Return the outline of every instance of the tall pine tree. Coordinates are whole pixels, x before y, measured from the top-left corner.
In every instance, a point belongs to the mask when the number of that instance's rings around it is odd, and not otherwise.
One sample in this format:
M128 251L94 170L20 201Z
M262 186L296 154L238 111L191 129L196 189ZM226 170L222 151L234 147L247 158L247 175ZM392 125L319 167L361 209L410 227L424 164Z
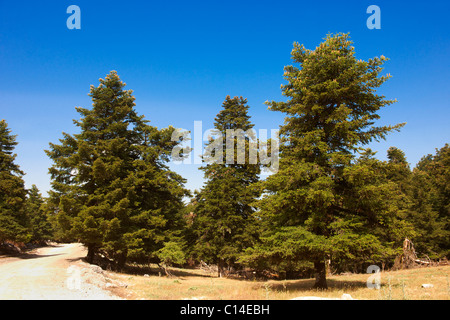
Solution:
M51 223L45 209L45 202L36 185L33 184L30 190L28 190L28 194L26 200L26 209L27 219L29 223L29 227L33 241L42 243L47 240L51 240L53 236L53 231Z
M24 173L15 162L16 154L13 153L17 144L15 135L12 135L5 120L1 120L0 123L0 242L7 240L15 240L25 242L30 240L30 236L28 228L27 216L25 211L26 191L24 184L23 177Z
M448 143L444 147L436 150L436 154L424 156L414 169L411 176L410 191L412 201L412 205L408 219L414 224L417 235L413 240L417 252L421 254L426 254L432 259L437 259L450 256L450 243L449 239L450 231L450 162L450 147Z
M116 72L112 71L105 79L101 79L98 87L91 86L90 95L93 101L92 109L76 108L82 119L73 121L81 132L73 135L63 133L64 137L59 144L50 144L51 149L47 153L54 163L50 170L53 190L50 194L53 205L57 207L56 221L59 227L58 234L67 238L78 239L88 247L88 260L92 261L95 253L100 251L116 262L118 267L122 268L128 258L146 260L156 257L156 253L179 232L178 212L182 205L182 198L189 193L183 187L185 180L174 172L169 170L167 164L170 159L172 148L180 142L172 140L173 127L161 129L148 125L148 121L136 113L134 98L131 90L124 90L125 85L120 79Z
M253 125L248 114L247 100L241 97L233 97L227 96L223 104L223 108L215 118L215 138L211 138L206 147L206 151L203 160L206 164L202 168L206 181L205 185L196 196L195 215L193 228L197 238L194 245L194 254L209 263L217 263L219 276L222 276L225 267L234 265L242 251L253 244L258 235L252 203L258 195L250 186L259 180L260 167L254 157L251 161L250 148L255 148L255 137L252 132Z
M263 182L264 196L260 202L260 214L270 228L265 235L263 244L247 251L249 259L260 257L266 262L290 261L291 265L307 260L313 264L316 272L315 288L327 288L325 261L332 257L336 259L372 257L377 253L381 255L386 247L379 236L379 229L395 219L395 208L390 202L397 203L398 199L389 193L388 185L379 180L376 171L378 165L362 147L373 141L384 139L389 132L399 129L402 125L386 126L375 126L375 121L379 119L378 110L395 102L376 94L376 90L391 76L379 76L382 66L387 59L383 56L364 61L356 59L354 48L348 34L338 34L327 36L315 50L309 50L296 42L292 51L292 60L299 65L286 66L284 76L288 83L282 86L283 95L289 99L285 102L268 102L270 109L286 114L285 122L280 129L280 166L278 172L270 176ZM362 152L362 158L355 162L356 152ZM383 203L383 197L387 197L387 202ZM367 198L369 194L377 199Z

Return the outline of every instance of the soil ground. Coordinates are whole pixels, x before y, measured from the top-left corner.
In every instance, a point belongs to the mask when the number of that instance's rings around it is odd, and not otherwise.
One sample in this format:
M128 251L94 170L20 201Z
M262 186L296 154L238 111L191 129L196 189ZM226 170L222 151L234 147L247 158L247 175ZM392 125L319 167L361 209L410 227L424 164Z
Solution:
M104 285L107 279L102 271L82 261L86 254L86 249L80 244L57 244L37 249L29 253L13 257L0 257L0 300L102 300L117 299Z
M318 297L328 299L338 299L344 296L364 300L450 300L450 266L431 267L379 273L379 279L381 286L378 290L367 288L367 282L372 275L362 274L337 275L328 277L329 290L319 291L311 289L314 283L314 279L268 281L219 278L215 275L198 269L171 269L172 277L163 276L155 269L147 274L137 272L134 274L105 271L97 266L88 264L82 260L86 255L86 249L80 244L56 244L51 246L40 248L26 254L14 257L0 256L0 300L107 300L116 299L139 300L143 299L164 300L194 299L201 300L283 300L308 297Z

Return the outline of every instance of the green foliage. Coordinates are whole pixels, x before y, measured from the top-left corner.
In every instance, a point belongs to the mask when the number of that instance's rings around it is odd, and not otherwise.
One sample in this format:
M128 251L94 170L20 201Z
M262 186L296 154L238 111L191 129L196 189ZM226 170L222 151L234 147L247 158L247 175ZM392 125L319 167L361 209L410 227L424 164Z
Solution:
M306 265L305 261L313 261L315 256L321 258L324 252L331 252L331 248L325 238L312 233L301 226L289 226L287 227L279 227L268 230L261 236L261 243L255 247L247 248L244 255L241 256L239 260L242 263L254 268L262 270L267 269L271 269L278 272L287 272L300 269Z
M321 276L319 286L326 287L322 265L326 259L331 258L339 262L356 258L361 259L375 254L382 255L390 245L384 237L394 234L391 229L403 228L402 223L398 222L397 212L402 200L398 198L394 186L387 180L383 164L372 159L370 152L361 147L373 141L384 139L389 132L400 129L403 125L377 127L373 124L379 119L378 110L395 102L374 93L390 76L379 76L386 58L382 56L364 61L355 59L354 48L347 34L329 35L315 50L309 50L295 42L291 57L299 66L286 66L284 76L288 83L282 86L283 93L289 100L285 102L268 102L270 109L286 114L285 123L280 129L280 169L260 184L265 193L259 204L260 214L271 235L265 239L276 239L289 232L293 232L292 239L296 239L296 248L300 251L288 256L292 263L305 259L313 261ZM270 241L256 248L252 252L267 252L260 257L268 259L267 254L277 253ZM304 248L311 248L311 252L302 255ZM355 152L362 152L360 159L355 159ZM305 236L295 238L300 229Z
M251 139L251 130L253 126L247 113L248 108L246 99L227 96L223 104L223 108L216 117L214 126L217 131L218 137L209 141L206 154L202 160L207 164L201 168L205 173L206 182L204 186L195 198L196 204L194 208L195 217L192 228L196 238L193 245L193 254L199 259L218 264L220 273L225 265L234 265L242 250L252 245L258 234L252 203L259 194L249 186L258 181L260 170L259 164L251 164L248 158ZM230 130L241 130L244 143L240 148L238 145L238 136L230 137ZM240 156L245 161L238 161ZM245 152L245 157L241 154Z
M411 174L410 185L410 196L412 200L412 206L408 217L413 224L417 234L415 238L412 239L418 252L422 254L426 254L432 259L436 259L450 256L450 243L449 239L450 235L450 186L450 148L447 143L443 148L436 150L436 154L423 157Z
M159 259L163 264L167 266L171 266L175 264L180 265L185 263L186 261L185 254L183 249L180 244L174 241L170 241L163 244L165 245L159 250L158 249L157 255Z
M36 185L32 185L31 189L28 192L28 196L26 200L26 212L28 219L29 223L29 227L32 237L33 241L41 242L47 240L51 240L53 237L53 231L51 223L47 213L45 209L45 202Z
M50 149L47 153L54 163L50 170L53 190L50 194L51 202L56 209L55 218L58 228L57 234L67 239L78 239L87 245L91 253L87 256L92 257L94 251L101 250L120 265L124 265L126 258L147 260L155 254L180 226L178 219L178 212L182 205L182 198L189 194L183 187L185 180L174 172L169 170L166 163L170 160L171 150L181 141L172 141L173 127L161 129L148 125L148 121L136 113L132 91L123 89L125 85L113 70L105 79L101 79L98 87L91 86L90 95L93 101L92 109L76 108L81 116L81 120L74 120L75 125L80 129L80 133L71 135L65 133L59 144L50 144Z
M449 151L448 144L441 149L437 151L436 156L430 155L423 157L412 172L407 162L404 152L398 148L392 147L388 150L388 179L398 185L404 196L404 207L407 209L400 213L412 226L413 231L409 233L408 238L412 240L415 246L416 251L420 256L427 255L432 259L436 259L448 256L449 248L448 236L449 238L448 218L449 214L448 207L449 200L448 195L448 183L450 179L448 172L448 167L450 163Z
M81 118L73 121L79 132L72 135L64 133L58 144L51 143L47 154L54 163L49 170L53 187L45 200L35 185L28 191L24 188L23 173L15 162L16 139L4 120L0 121L0 241L9 240L22 242L47 240L80 241L88 247L88 259L100 251L122 267L126 260L161 263L168 274L167 266L184 264L188 258L218 265L220 275L226 266L237 267L244 265L257 269L288 273L316 269L318 287L326 287L324 267L327 260L335 271L364 271L369 264L390 264L399 253L405 236L412 240L419 255L427 255L432 259L449 258L450 176L450 147L447 143L433 155L426 155L412 171L403 151L395 147L388 148L386 161L377 160L373 151L365 147L371 142L385 139L390 132L397 131L404 125L376 126L380 110L395 102L375 92L391 75L380 76L387 58L383 56L364 61L355 59L355 50L348 34L327 35L321 44L312 51L295 42L291 55L295 64L284 68L285 85L281 89L287 101L267 102L269 109L286 114L285 122L280 128L279 170L264 181L259 181L262 160L251 156L259 153L259 144L254 134L246 98L227 96L215 120L215 129L207 144L202 168L206 182L186 206L182 201L189 193L184 187L185 179L168 168L173 153L187 136L171 126L162 130L154 127L135 111L135 99L114 70L89 91L93 102L92 109L76 108ZM176 160L184 157L189 150L184 149Z
M13 153L14 149L17 144L16 140L16 136L12 135L5 120L1 120L0 123L0 242L7 240L13 240L21 242L28 242L31 237L27 228L28 222L25 210L26 194L26 190L24 186L23 173L15 162L16 154Z

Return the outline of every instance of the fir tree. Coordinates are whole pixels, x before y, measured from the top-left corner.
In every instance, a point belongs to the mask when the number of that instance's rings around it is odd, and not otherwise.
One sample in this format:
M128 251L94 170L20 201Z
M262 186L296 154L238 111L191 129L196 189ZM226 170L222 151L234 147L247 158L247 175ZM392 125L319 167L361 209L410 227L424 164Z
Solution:
M16 154L13 153L17 144L15 135L12 135L5 120L1 120L0 123L0 242L6 240L15 240L25 242L30 240L30 235L27 228L28 223L25 211L26 190L24 186L23 176L24 174L20 168L15 162Z
M28 195L26 201L26 212L28 219L29 223L29 227L33 241L40 242L47 240L51 240L53 235L52 227L48 216L46 211L44 210L45 206L45 202L37 187L33 183L32 188L28 190Z
M383 197L397 201L389 190L389 184L385 185L376 175L377 165L362 147L373 141L384 139L389 132L399 129L402 125L386 126L373 126L380 117L377 111L395 102L376 94L376 90L391 76L379 76L386 58L382 56L364 61L356 59L354 48L348 34L328 35L315 50L309 50L296 42L292 51L292 59L299 66L286 66L284 76L288 83L282 86L283 94L289 99L285 102L268 102L270 110L286 113L285 123L280 127L280 167L278 172L268 177L262 184L265 194L259 205L261 216L270 227L265 236L266 242L259 247L247 251L248 257L259 257L266 261L285 259L290 259L292 264L307 260L314 264L316 275L316 288L327 288L325 261L331 258L340 259L372 257L376 253L380 254L386 247L377 233L383 224L396 219L394 207L388 202L383 204ZM359 151L363 155L355 164L355 155ZM377 198L371 199L363 192L368 192ZM282 241L288 244L277 247ZM375 225L375 232L370 232Z
M436 150L436 154L424 156L414 169L412 173L410 187L411 191L412 206L408 217L414 225L417 235L413 240L417 251L422 254L426 254L432 259L436 259L444 257L449 257L450 251L449 230L450 218L450 187L450 147L447 143L443 148Z
M189 193L183 187L185 180L167 167L172 148L180 142L172 140L173 127L161 129L148 125L148 121L136 113L134 98L131 90L124 90L125 85L120 79L116 72L112 71L105 79L101 79L98 87L91 86L90 95L93 101L92 109L76 108L82 119L73 121L81 132L73 135L63 133L64 138L60 140L61 144L50 144L51 148L46 154L55 162L50 169L53 190L50 194L53 205L58 207L55 219L59 227L58 234L67 238L78 239L88 247L88 260L92 262L95 252L101 251L116 262L118 267L122 268L128 258L135 259L149 259L156 256L156 252L163 247L164 241L169 241L179 225L177 214L182 205L182 198Z
M406 210L402 212L404 219L410 223L414 231L410 234L409 239L413 241L417 255L425 255L432 259L443 258L448 252L448 227L446 231L446 221L448 216L443 209L445 201L441 195L445 192L446 186L444 175L446 164L442 163L434 163L445 151L445 147L437 151L438 157L431 155L422 158L412 172L410 169L403 151L392 146L388 151L388 178L399 186L405 201L404 202ZM439 213L444 211L444 215ZM445 183L439 183L441 181Z
M250 186L259 180L260 166L254 161L250 161L250 148L255 147L252 143L255 138L251 131L253 127L248 112L247 100L240 97L231 98L227 96L223 104L223 108L216 117L214 125L216 132L215 139L211 138L206 147L206 156L202 157L206 165L201 168L204 172L206 184L196 196L195 215L193 228L197 238L194 247L194 252L197 257L209 263L217 263L219 276L223 274L224 267L234 265L240 254L244 249L252 245L257 235L255 220L253 214L255 210L252 203L258 195Z
M404 152L396 147L390 147L387 152L388 164L389 164L390 172L389 179L393 180L399 184L403 192L407 193L410 182L411 174L411 170L408 163Z

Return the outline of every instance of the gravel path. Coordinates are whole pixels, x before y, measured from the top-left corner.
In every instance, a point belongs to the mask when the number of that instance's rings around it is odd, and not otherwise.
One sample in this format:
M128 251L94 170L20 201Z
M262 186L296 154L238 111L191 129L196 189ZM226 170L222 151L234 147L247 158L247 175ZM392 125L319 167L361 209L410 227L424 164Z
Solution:
M49 247L40 248L31 253L19 257L9 258L0 258L0 300L104 300L119 299L105 289L112 284L101 268L85 263L81 259L86 256L85 248L80 244L60 244Z

